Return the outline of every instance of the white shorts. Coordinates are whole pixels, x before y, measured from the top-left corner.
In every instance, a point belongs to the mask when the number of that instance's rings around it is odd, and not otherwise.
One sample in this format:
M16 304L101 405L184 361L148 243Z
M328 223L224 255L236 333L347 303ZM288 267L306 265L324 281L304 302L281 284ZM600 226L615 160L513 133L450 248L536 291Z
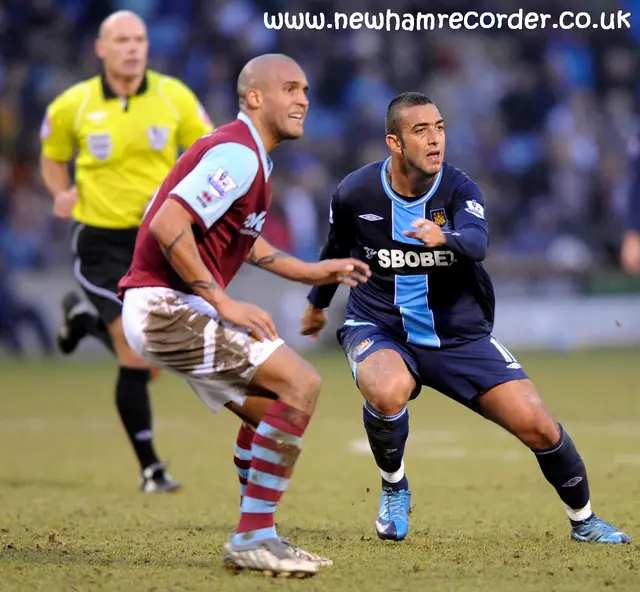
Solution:
M131 348L142 357L154 365L168 369L185 378L197 395L213 412L218 412L228 401L241 405L245 402L247 388L258 367L283 343L282 339L260 342L250 336L248 330L223 321L212 306L199 296L159 287L131 288L125 292L122 315L124 334Z

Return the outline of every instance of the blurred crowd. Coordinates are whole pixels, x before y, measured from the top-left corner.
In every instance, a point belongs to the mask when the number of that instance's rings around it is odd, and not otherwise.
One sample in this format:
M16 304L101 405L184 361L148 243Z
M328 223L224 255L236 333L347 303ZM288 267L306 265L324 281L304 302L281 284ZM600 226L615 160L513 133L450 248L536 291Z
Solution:
M447 121L447 159L479 181L487 197L493 260L507 265L532 259L572 269L616 266L626 201L627 143L637 129L639 85L637 73L640 30L632 18L631 30L447 30L403 32L269 30L263 25L263 14L288 10L318 12L386 11L391 6L395 12L511 11L521 9L558 15L562 10L615 13L619 8L640 15L640 0L524 0L515 4L510 0L454 0L412 1L351 0L347 3L316 0L91 0L5 0L0 6L0 255L6 270L31 269L69 264L69 224L51 217L51 203L38 176L39 129L47 103L68 86L99 71L92 45L100 22L109 12L124 8L134 10L148 22L152 68L179 77L194 90L217 125L230 121L236 115L235 77L249 58L265 52L285 52L301 62L311 83L311 106L304 140L279 147L275 152L274 207L264 231L275 244L307 260L315 257L327 232L329 196L341 178L356 167L387 155L384 139L384 112L389 101L397 92L421 90L435 101Z

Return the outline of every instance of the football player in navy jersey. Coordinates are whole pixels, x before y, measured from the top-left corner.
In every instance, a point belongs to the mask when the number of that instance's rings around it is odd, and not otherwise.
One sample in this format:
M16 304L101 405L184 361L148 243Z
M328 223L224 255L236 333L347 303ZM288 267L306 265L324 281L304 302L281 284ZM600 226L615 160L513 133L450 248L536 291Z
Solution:
M492 283L483 266L489 243L483 192L472 179L444 159L446 133L443 118L431 99L419 93L405 93L392 100L386 114L386 141L392 156L357 169L343 180L332 197L329 238L320 258L355 257L369 263L372 274L368 282L351 289L345 319L337 337L347 356L356 383L364 398L364 424L372 451L382 477L382 490L375 532L383 539L400 540L408 534L411 493L403 459L409 428L408 402L417 397L423 385L431 387L502 426L533 451L544 476L558 492L570 520L573 540L604 543L630 543L630 537L592 514L586 468L570 436L545 408L533 384L512 354L493 335L495 301ZM338 285L327 285L311 289L301 328L303 334L316 335L325 324L325 309L329 306Z

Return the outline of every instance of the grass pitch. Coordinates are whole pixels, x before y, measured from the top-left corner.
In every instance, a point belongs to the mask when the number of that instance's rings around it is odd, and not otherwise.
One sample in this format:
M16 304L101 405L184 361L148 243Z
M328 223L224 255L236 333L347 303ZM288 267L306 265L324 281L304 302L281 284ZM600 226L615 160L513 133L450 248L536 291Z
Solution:
M623 547L595 547L571 542L564 509L539 471L534 457L512 437L429 389L410 405L411 434L405 460L414 496L410 536L403 543L383 543L375 538L374 525L379 496L379 477L367 448L362 423L361 400L341 355L332 353L312 359L325 379L317 414L305 438L305 448L277 517L280 532L303 546L331 557L336 565L305 581L276 580L254 575L231 576L220 567L220 549L237 518L238 488L231 455L238 422L229 414L211 415L182 382L166 374L152 386L158 451L169 461L172 474L186 485L184 493L171 496L147 496L137 491L137 468L113 406L114 365L106 363L41 363L0 365L0 590L170 590L263 591L290 589L317 591L499 591L640 590L640 402L638 350L557 355L527 355L521 359L549 406L573 436L587 463L595 512L629 533L635 544Z

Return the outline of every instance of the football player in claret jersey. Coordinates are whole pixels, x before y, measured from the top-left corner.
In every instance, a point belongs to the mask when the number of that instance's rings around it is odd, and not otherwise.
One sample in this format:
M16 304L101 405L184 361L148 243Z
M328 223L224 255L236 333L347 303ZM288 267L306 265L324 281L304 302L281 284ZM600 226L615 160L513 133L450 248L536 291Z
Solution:
M543 473L563 502L571 524L571 535L575 540L603 543L629 543L629 536L593 515L585 465L568 433L546 410L534 386L512 354L492 334L494 322L494 295L491 281L481 262L486 256L489 238L485 217L485 200L481 190L467 175L444 160L445 134L443 118L434 104L421 93L406 93L395 98L389 105L386 118L387 143L392 155L383 161L371 163L345 177L332 198L329 240L320 258L354 256L370 263L372 275L368 283L351 288L344 325L337 335L350 363L353 376L365 400L363 408L364 425L381 477L382 490L375 529L381 539L402 540L408 533L411 492L403 458L409 427L408 402L418 396L422 386L429 386L505 428L533 452ZM336 285L312 288L301 326L302 333L315 336L325 323L325 312L336 290Z
M273 515L288 484L321 385L316 371L278 338L271 316L255 305L234 301L224 291L245 260L291 280L313 285L366 282L370 272L365 262L347 258L310 264L278 252L259 236L270 206L271 151L279 142L301 138L308 106L306 77L298 65L287 56L269 54L249 61L238 78L240 109L237 120L198 140L176 163L147 211L137 239L131 269L121 282L125 334L131 346L143 357L184 377L201 400L214 412L226 406L244 421L238 435L236 461L241 485L241 515L239 525L224 549L224 564L231 568L303 575L312 574L331 561L295 547L277 535Z

